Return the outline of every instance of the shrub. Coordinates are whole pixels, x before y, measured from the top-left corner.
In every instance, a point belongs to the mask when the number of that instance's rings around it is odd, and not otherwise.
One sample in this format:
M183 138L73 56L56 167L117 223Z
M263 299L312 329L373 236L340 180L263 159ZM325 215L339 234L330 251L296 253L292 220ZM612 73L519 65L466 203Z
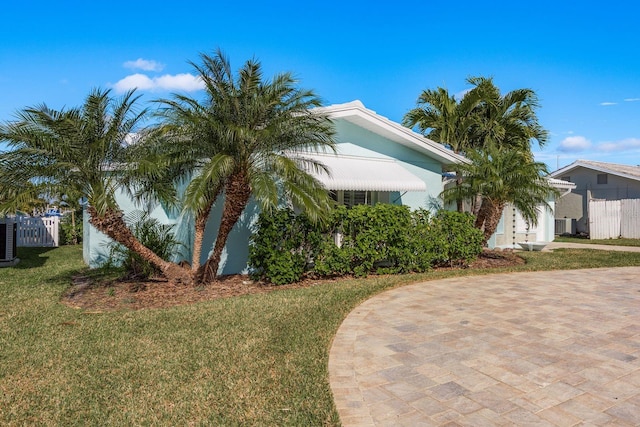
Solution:
M60 223L60 232L59 236L61 245L72 245L82 243L83 229L82 210L73 213L73 217L71 214L67 214L62 217Z
M364 276L374 273L424 272L438 265L464 265L473 260L482 250L482 233L473 227L473 218L470 214L442 211L433 216L426 210L411 211L407 206L380 204L373 206L360 205L349 209L341 205L334 209L327 224L312 225L304 215L295 215L291 209L282 209L260 215L249 249L249 262L253 278L283 284L298 281L307 273L320 276L337 276L349 274Z
M173 225L162 224L156 219L150 217L147 213L138 211L125 216L125 220L129 225L133 233L138 240L164 260L169 260L173 254L177 252L181 244L176 238L173 232ZM120 264L126 272L126 277L138 279L146 279L154 275L162 273L157 268L134 252L117 243L113 243L111 247L109 264L114 265Z
M483 239L483 235L482 231L474 227L474 218L471 214L444 210L438 212L432 223L430 231L430 249L436 253L436 265L466 265L475 260L482 250Z
M313 249L319 245L318 237L319 231L315 230L304 215L295 215L293 211L287 208L275 210L265 214L261 212L257 224L257 231L252 236L249 249L249 264L252 268L251 276L255 279L267 280L275 284L283 284L295 282L300 280L312 255Z

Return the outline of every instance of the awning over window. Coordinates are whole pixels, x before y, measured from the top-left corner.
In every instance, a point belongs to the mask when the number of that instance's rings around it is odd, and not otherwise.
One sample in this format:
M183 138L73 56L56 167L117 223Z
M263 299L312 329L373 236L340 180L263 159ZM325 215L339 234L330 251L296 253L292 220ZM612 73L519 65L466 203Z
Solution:
M327 166L330 172L330 176L323 172L311 172L328 190L386 191L425 191L427 187L425 182L411 173L398 163L391 160L339 155L309 154L304 153L299 156L313 159Z

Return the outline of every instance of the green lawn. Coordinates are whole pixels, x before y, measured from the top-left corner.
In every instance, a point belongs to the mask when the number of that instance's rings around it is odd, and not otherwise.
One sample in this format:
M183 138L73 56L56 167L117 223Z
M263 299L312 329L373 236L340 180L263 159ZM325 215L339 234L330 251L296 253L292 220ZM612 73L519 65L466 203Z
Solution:
M626 238L610 239L594 239L594 240L582 238L570 237L565 237L559 236L554 239L554 242L574 243L589 244L600 244L604 245L625 246L640 246L640 239L630 239Z
M327 377L328 353L332 338L344 317L360 302L384 289L421 280L428 280L455 275L480 274L487 272L467 270L330 282L319 286L225 299L166 309L96 313L70 308L60 303L60 297L68 287L70 274L83 268L80 247L64 247L56 249L19 250L22 261L16 268L0 269L0 425L327 425L337 425L340 421L333 405ZM503 271L634 265L640 266L640 253L574 250L558 250L553 253L523 252L528 264Z

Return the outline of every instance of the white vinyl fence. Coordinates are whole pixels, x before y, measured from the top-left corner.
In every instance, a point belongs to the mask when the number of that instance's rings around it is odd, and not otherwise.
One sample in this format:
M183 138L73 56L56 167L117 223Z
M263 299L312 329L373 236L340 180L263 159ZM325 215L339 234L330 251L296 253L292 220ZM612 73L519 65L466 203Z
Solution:
M640 238L640 199L625 199L621 200L593 200L589 201L589 233L591 239L606 239L622 237L625 238Z
M59 229L60 217L37 217L33 218L17 217L16 219L17 225L17 247L57 247L59 244Z

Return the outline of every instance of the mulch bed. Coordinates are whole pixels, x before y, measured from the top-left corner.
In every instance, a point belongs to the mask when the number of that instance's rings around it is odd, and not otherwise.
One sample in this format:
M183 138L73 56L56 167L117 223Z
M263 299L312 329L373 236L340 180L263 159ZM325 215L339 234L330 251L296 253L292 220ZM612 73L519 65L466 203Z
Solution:
M105 282L95 282L84 276L75 276L73 284L62 298L62 302L69 306L84 309L90 312L99 312L123 309L167 308L172 306L190 304L201 301L252 294L269 292L275 290L309 287L332 281L345 280L349 278L325 279L307 279L294 284L275 286L270 284L252 281L247 275L228 275L220 278L217 282L204 286L188 286L171 283L161 278L151 279L143 282L122 280ZM476 269L489 269L524 264L524 260L511 251L495 251L485 250L477 260L465 268ZM463 267L443 267L435 270L449 270Z

